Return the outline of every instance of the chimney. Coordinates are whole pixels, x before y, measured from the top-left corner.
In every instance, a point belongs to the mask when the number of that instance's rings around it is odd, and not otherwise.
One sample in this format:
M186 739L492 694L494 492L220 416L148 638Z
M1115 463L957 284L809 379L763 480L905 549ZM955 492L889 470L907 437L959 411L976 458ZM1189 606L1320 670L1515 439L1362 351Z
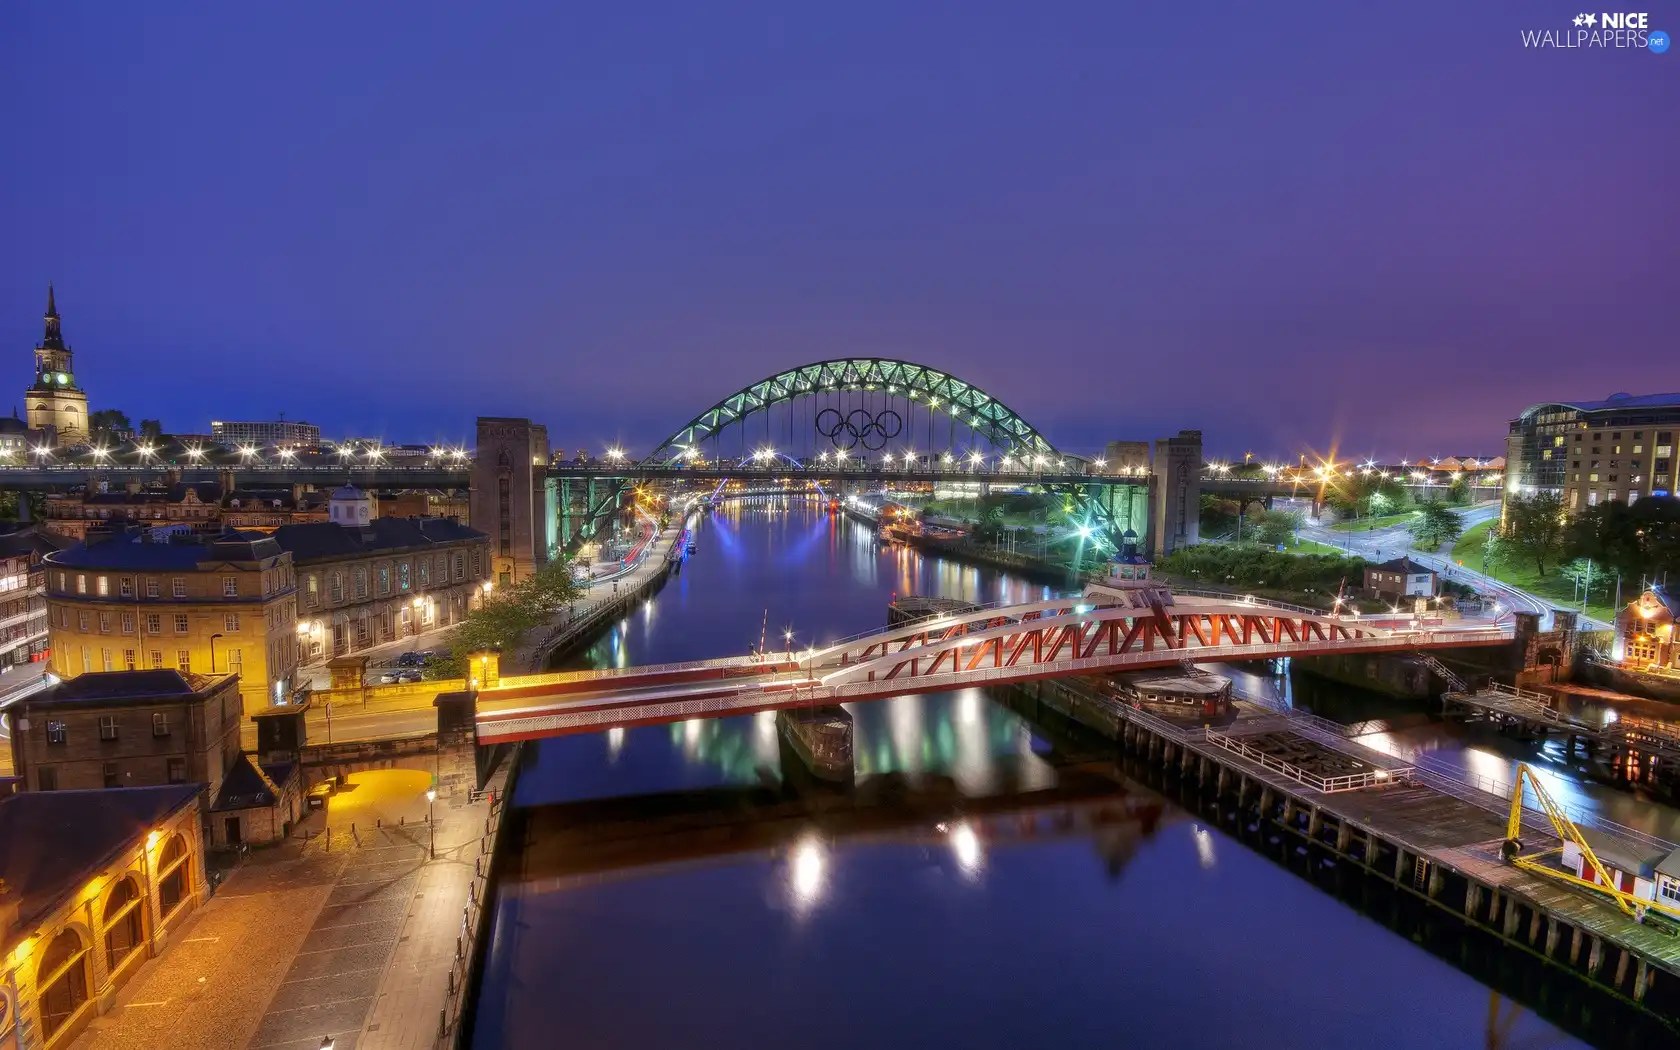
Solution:
M294 507L301 506L306 488L302 483L294 483L292 486L292 499Z
M124 484L124 488L125 492L131 495L136 495L140 493L141 489L141 482L137 479L129 479Z
M235 473L231 470L222 470L218 476L220 498L224 499L231 495L236 489Z

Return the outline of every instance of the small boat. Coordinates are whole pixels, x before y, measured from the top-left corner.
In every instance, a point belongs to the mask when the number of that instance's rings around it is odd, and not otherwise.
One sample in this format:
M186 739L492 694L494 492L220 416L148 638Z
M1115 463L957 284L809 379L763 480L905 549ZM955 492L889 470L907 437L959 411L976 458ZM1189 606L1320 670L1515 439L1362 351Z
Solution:
M804 762L814 777L829 782L844 782L853 776L852 720L849 714L840 706L820 706L809 708L783 709L777 713L777 724L783 738Z

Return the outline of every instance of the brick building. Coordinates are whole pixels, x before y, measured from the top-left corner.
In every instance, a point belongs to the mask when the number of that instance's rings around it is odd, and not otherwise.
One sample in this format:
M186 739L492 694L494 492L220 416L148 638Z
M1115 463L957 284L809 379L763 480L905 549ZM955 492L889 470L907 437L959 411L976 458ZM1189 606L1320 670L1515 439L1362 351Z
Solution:
M150 542L135 529L89 535L90 542L45 556L47 599L53 670L65 680L90 672L172 668L184 673L237 674L247 709L288 698L299 659L294 595L297 584L291 555L267 535L239 532L202 540L188 536L185 542Z
M206 807L216 797L226 776L239 759L240 730L244 709L236 676L185 675L169 669L91 673L78 676L19 701L10 710L14 725L11 743L14 772L32 791L72 790L196 783L207 785Z

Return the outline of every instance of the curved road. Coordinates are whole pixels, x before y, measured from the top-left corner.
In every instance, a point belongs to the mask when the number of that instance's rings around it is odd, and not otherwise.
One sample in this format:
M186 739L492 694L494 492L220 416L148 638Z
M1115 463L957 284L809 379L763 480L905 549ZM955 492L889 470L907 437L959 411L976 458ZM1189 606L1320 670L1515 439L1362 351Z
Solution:
M1452 562L1448 543L1433 552L1415 549L1405 523L1372 530L1339 531L1319 524L1311 518L1305 518L1300 533L1302 537L1376 561L1404 555L1439 572L1444 578L1469 585L1499 601L1507 609L1536 613L1542 617L1542 626L1549 626L1552 610L1564 607L1506 584L1480 571ZM1458 510L1465 529L1498 518L1499 503L1489 502ZM1606 629L1610 626L1592 618L1580 617L1581 626L1594 629ZM1279 501L1286 504L1306 501Z

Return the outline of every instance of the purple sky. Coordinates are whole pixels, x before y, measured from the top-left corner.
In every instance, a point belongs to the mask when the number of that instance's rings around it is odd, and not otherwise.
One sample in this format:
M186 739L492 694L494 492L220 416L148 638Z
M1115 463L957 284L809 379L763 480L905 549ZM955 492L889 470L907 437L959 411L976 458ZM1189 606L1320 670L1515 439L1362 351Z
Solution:
M1366 4L854 3L841 4L0 4L0 96L10 119L1 180L0 327L14 390L26 385L47 282L52 279L91 402L199 432L215 417L308 418L329 432L421 441L466 435L476 413L537 417L563 446L649 445L721 396L786 366L852 353L902 357L945 368L1001 397L1064 449L1200 426L1215 452L1287 453L1308 446L1386 457L1499 451L1506 419L1536 400L1680 389L1673 321L1679 275L1680 52L1523 50L1521 28L1564 28L1576 9L1529 2ZM1650 25L1680 32L1680 8L1668 3Z

